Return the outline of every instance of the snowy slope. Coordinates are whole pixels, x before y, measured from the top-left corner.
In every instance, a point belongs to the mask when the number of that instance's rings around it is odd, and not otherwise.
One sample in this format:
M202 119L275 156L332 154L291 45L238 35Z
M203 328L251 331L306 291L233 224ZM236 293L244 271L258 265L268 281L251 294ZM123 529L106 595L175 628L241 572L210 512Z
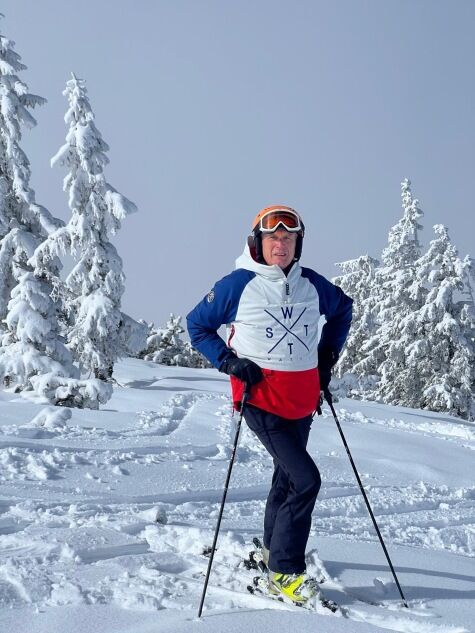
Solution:
M308 568L327 577L322 589L347 609L349 618L306 612L246 592L252 574L238 565L255 535L260 535L264 505L272 470L271 461L246 427L242 433L202 620L196 618L207 562L202 549L211 544L237 420L231 417L227 378L215 371L175 368L129 359L117 365L115 394L102 411L49 408L0 392L0 630L29 633L127 633L186 633L258 630L262 633L294 627L300 632L359 633L394 630L409 633L457 632L470 631L475 614L475 544L474 425L443 415L346 400L337 404L339 416L411 609L402 607L332 418L327 414L314 421L309 447L322 471L323 485L315 513L309 547ZM385 606L371 606L365 600L380 602Z

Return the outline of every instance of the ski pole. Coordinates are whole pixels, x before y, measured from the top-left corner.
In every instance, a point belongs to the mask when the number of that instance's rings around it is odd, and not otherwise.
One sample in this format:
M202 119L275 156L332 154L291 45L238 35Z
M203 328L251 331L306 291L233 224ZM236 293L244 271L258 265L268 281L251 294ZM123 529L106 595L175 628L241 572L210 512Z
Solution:
M250 385L246 383L245 388L241 402L241 409L234 440L234 444L226 479L221 504L221 506L215 531L213 543L211 550L205 581L198 613L198 618L202 617L201 616L204 602L215 551L222 517L228 489L233 465L235 458L244 410L245 405L250 395Z
M324 392L325 398L330 407L351 464L361 492L367 507L369 513L378 536L394 579L405 607L409 608L399 582L380 531L373 512L359 475L344 435L333 405L332 396L328 390Z

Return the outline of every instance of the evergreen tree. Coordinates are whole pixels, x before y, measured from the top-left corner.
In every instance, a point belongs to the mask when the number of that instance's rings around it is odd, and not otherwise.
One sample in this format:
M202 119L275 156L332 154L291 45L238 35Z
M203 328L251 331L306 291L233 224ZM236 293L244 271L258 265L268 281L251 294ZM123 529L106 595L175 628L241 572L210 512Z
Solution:
M376 390L369 394L388 403L401 404L408 401L404 391L405 385L401 377L405 368L405 351L408 344L407 335L412 336L411 332L404 327L407 318L422 305L426 291L416 277L416 263L421 253L421 246L419 242L418 233L423 227L418 223L423 214L417 199L413 198L409 180L405 179L401 184L403 216L397 224L391 228L388 238L388 244L382 253L382 267L377 271L376 284L378 291L377 301L373 313L378 324L374 335L366 344L367 356L366 365L376 367L381 379Z
M342 275L334 278L333 282L340 287L348 295L353 298L353 316L351 328L344 348L336 367L336 375L342 377L346 374L347 380L350 374L355 375L351 390L353 395L361 394L370 386L372 374L376 380L377 367L370 368L366 362L365 346L374 334L376 329L374 313L378 295L378 289L376 285L376 273L380 263L369 255L365 255L358 258L335 264L342 269Z
M190 342L181 340L181 336L185 331L181 324L182 316L176 316L172 313L165 327L163 328L155 328L153 324L150 325L149 334L145 349L138 355L148 361L152 361L161 364L198 368L211 367L212 365L196 350L191 346Z
M32 126L37 124L28 110L43 103L44 99L29 93L27 87L19 78L16 73L26 68L20 61L20 57L14 50L14 43L0 35L0 318L2 325L2 332L0 352L0 378L6 387L13 386L16 391L35 391L40 395L55 399L55 395L45 391L49 378L55 377L56 382L77 376L70 353L59 334L56 307L51 296L54 290L49 273L60 263L53 258L50 263L51 268L37 267L34 258L34 251L50 232L61 226L62 222L56 219L43 207L36 203L34 191L30 187L30 168L28 160L20 146L22 125ZM37 383L40 378L42 387Z
M0 35L0 241L0 320L3 324L8 312L8 306L13 288L17 285L21 276L29 270L27 262L32 253L39 236L44 235L42 217L48 219L48 212L35 203L34 193L30 187L30 167L28 159L20 146L22 124L32 128L37 123L29 110L46 102L43 98L29 93L26 84L20 80L16 73L26 69L14 49L14 42Z
M147 340L147 345L144 356L145 360L153 361L160 364L171 365L175 364L174 359L183 349L183 342L179 335L185 332L181 324L181 316L176 316L172 313L165 327L156 329L152 326L150 334Z
M473 271L469 257L461 261L445 226L439 224L434 226L436 237L431 242L427 251L417 262L418 279L428 290L424 304L406 321L418 334L416 340L407 348L407 380L411 389L416 388L410 405L437 411L443 411L468 419L475 419L475 346L473 338L475 327L473 297L470 281Z
M109 233L115 234L126 215L136 211L135 205L113 188L105 179L104 169L108 162L106 154L109 148L103 139L94 122L95 118L89 102L84 80L78 79L73 75L63 94L68 97L69 107L64 119L69 127L65 143L51 161L53 165L66 166L69 170L64 180L64 189L68 194L72 217L66 226L59 229L50 236L43 248L50 256L69 253L75 258L76 264L64 282L70 297L69 303L70 329L68 333L68 344L83 370L93 372L96 377L102 380L111 379L114 362L127 353L127 347L120 330L124 320L120 308L124 285L124 277L121 258L109 240Z
M467 337L475 344L475 260L468 255L460 263L458 268L463 287L462 294L463 305L461 313L461 322Z

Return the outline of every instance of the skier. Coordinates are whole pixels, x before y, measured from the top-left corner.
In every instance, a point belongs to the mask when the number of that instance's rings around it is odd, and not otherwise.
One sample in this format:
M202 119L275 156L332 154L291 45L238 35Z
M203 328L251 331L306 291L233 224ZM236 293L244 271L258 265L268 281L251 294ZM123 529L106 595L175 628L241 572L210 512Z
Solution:
M311 525L311 516L321 483L319 470L306 449L312 420L320 404L320 393L328 391L333 367L346 340L351 322L352 300L320 274L299 264L305 229L301 216L290 207L278 205L265 208L256 215L243 253L236 261L236 269L219 281L207 295L186 317L191 343L217 368L231 377L234 408L239 411L246 383L251 389L243 414L245 420L273 458L274 471L264 517L263 559L269 570L268 581L269 591L277 595L281 594L297 603L304 603L318 592L315 581L306 574L305 551ZM227 330L227 344L216 332L224 323ZM327 318L318 341L318 325L321 314Z

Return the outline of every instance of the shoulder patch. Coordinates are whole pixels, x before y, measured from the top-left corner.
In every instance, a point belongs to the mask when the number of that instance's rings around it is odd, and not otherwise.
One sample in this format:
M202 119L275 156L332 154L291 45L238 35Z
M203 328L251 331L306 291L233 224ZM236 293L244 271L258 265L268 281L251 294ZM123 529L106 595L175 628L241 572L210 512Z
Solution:
M214 302L213 301L215 297L215 293L214 290L212 290L208 293L207 298L208 303Z

